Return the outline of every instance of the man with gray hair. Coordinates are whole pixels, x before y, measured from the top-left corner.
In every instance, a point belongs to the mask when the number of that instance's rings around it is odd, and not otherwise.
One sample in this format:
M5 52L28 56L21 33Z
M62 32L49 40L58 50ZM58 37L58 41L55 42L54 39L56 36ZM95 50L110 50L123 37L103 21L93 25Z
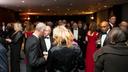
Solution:
M41 49L40 37L43 36L43 33L45 29L46 25L44 23L40 22L39 21L36 25L35 30L32 36L27 39L25 47L26 53L26 55L28 59L27 72L44 72L45 68L45 63L47 58L44 56L42 48Z

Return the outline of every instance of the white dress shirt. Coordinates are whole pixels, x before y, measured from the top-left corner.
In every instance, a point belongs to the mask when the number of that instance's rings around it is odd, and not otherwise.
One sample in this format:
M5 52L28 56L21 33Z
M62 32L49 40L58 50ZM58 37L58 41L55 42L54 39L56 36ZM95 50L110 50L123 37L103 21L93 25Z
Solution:
M112 23L109 23L112 28L114 27Z
M50 36L46 36L50 38L45 38L44 41L45 39L45 43L46 45L47 50L48 52L51 47L51 43Z
M75 39L78 40L78 27L77 29L73 29L73 34Z
M110 29L107 31L107 34L103 34L101 37L101 47L103 47L103 45L108 33L109 33Z
M5 26L2 26L2 30L5 31Z

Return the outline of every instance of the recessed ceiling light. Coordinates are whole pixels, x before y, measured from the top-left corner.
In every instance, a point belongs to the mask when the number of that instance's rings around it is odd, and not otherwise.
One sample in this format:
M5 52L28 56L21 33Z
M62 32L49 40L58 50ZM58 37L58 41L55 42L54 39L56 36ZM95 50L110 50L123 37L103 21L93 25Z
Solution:
M50 11L50 9L47 9L47 11Z
M25 1L20 1L23 3L25 3Z
M72 6L74 4L71 3L68 5Z
M67 15L67 13L64 14Z
M105 5L104 4L104 8L107 8L109 6Z
M70 11L69 7L67 10Z

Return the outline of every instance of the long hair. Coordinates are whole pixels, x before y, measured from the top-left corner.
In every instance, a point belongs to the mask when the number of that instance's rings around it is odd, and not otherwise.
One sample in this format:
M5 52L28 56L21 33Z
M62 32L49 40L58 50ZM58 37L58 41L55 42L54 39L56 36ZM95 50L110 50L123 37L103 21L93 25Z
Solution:
M90 29L91 33L95 32L97 30L97 26L96 22L92 21L94 22L91 22L89 26L89 31Z
M54 44L56 44L58 46L65 44L67 44L65 45L69 48L72 44L74 37L71 31L66 28L67 27L61 26L56 26L58 27L54 28L53 33Z

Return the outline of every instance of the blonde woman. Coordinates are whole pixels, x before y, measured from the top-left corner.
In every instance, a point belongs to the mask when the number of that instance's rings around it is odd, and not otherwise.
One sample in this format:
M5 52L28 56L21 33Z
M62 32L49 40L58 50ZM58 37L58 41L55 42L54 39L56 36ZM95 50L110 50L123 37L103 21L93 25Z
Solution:
M54 28L53 33L53 37L55 46L50 49L48 55L48 72L71 72L77 69L74 68L77 67L78 63L80 60L82 56L80 55L82 55L79 47L77 47L79 46L75 44L74 46L73 41L74 38L72 33L70 32L72 31L70 31L63 26L56 26L58 27Z
M12 34L10 39L5 39L12 44L10 46L11 50L11 72L20 72L20 53L22 42L23 37L22 30L22 25L19 23L14 23L13 25L14 29L14 33Z

